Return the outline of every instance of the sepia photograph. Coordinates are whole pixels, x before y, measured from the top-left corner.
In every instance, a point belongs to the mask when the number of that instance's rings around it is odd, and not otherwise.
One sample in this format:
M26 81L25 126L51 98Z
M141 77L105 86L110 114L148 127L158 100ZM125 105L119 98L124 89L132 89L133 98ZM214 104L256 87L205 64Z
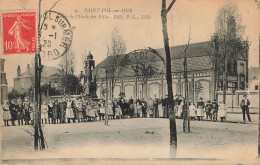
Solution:
M260 1L254 0L103 0L0 0L0 94L1 164L174 164L258 164L260 144L259 135L260 126L259 107L259 17Z

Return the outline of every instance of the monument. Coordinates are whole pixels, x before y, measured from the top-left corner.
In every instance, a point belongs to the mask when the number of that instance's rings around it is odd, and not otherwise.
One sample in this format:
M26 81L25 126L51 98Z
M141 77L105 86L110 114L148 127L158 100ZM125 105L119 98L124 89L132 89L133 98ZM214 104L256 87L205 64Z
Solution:
M96 98L97 98L96 91L97 86L96 83L96 76L95 76L93 71L95 67L95 60L93 60L93 55L89 52L90 53L86 56L84 66L84 74L82 70L81 73L81 81L83 85L83 96L85 99Z

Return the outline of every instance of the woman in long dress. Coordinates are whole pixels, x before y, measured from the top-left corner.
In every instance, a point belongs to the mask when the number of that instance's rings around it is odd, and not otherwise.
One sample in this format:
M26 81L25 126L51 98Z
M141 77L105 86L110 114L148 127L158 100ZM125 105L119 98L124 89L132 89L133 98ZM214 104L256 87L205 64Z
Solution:
M163 103L163 98L161 98L160 102L159 100L158 108L159 116L160 118L164 117L164 111L162 101Z
M200 98L198 103L197 104L197 117L199 121L202 120L202 119L204 115L204 111L205 105L202 98Z
M9 122L8 124L9 120L11 120L12 119L11 114L9 109L9 105L10 106L8 101L7 100L3 103L5 104L2 106L3 114L4 127L5 126L9 126Z
M48 108L48 112L49 124L51 123L51 120L53 125L53 108L54 110L53 103L54 103L53 100L49 100Z
M113 104L112 100L109 99L108 102L108 116L113 116L114 115L113 112Z
M70 98L67 100L66 113L65 117L67 118L68 123L70 123L70 119L73 119L74 118L74 114L72 108L72 102Z
M78 122L83 122L83 114L82 101L81 99L80 99L76 101L76 105L78 113Z
M54 124L58 123L58 111L59 105L58 104L58 100L55 100L53 107L53 113L52 124Z
M153 116L153 100L150 98L148 102L147 110L147 114L149 114L149 118L152 118Z
M20 97L17 101L17 107L18 113L17 117L18 121L18 125L23 125L24 115L24 107L21 99Z
M177 106L178 110L177 111L177 116L178 118L182 118L182 115L184 103L184 99L183 97L180 103L181 104Z

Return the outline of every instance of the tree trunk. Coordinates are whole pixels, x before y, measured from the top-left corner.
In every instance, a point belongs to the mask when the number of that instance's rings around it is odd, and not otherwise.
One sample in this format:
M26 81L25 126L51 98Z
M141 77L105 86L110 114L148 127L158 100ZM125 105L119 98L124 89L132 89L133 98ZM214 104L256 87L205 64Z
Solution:
M108 83L107 72L108 72L106 69L106 96L105 100L106 98L105 103L105 125L108 126L108 96L109 94L108 91L109 93L108 88Z
M39 64L38 75L39 76L38 79L38 81L39 94L38 101L39 108L38 112L39 110L38 117L38 124L39 128L40 140L41 147L40 147L43 151L45 148L45 142L43 132L41 126L41 104L42 100L41 95L41 91L40 87L41 81L41 74L42 70L41 59L40 55L38 53Z
M225 58L224 61L225 59L224 63L226 64L224 64L223 79L223 103L226 104L226 97L227 83L227 61Z
M171 65L171 59L169 46L169 42L167 28L167 13L166 11L161 13L162 25L162 29L164 40L164 45L166 56L166 73L168 92L168 102L169 106L168 107L168 111L170 112L169 116L170 128L170 143L171 155L172 157L176 157L177 143L177 134L175 116L174 111L173 106L174 108L173 101L172 80Z
M35 56L35 80L34 85L35 83L34 88L34 108L35 116L34 114L35 118L34 125L35 130L34 135L34 150L37 151L38 149L38 145L39 133L38 135L39 131L38 126L39 120L38 115L39 117L38 112L38 94L39 90L38 85L38 57L36 53Z

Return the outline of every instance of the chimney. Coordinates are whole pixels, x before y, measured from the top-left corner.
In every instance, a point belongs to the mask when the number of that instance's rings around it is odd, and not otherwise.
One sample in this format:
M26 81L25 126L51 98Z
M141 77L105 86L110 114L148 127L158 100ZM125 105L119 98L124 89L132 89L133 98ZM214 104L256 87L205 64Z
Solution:
M17 70L17 77L20 77L21 75L21 70L20 65L18 65Z
M26 72L30 73L30 66L31 65L27 64Z

